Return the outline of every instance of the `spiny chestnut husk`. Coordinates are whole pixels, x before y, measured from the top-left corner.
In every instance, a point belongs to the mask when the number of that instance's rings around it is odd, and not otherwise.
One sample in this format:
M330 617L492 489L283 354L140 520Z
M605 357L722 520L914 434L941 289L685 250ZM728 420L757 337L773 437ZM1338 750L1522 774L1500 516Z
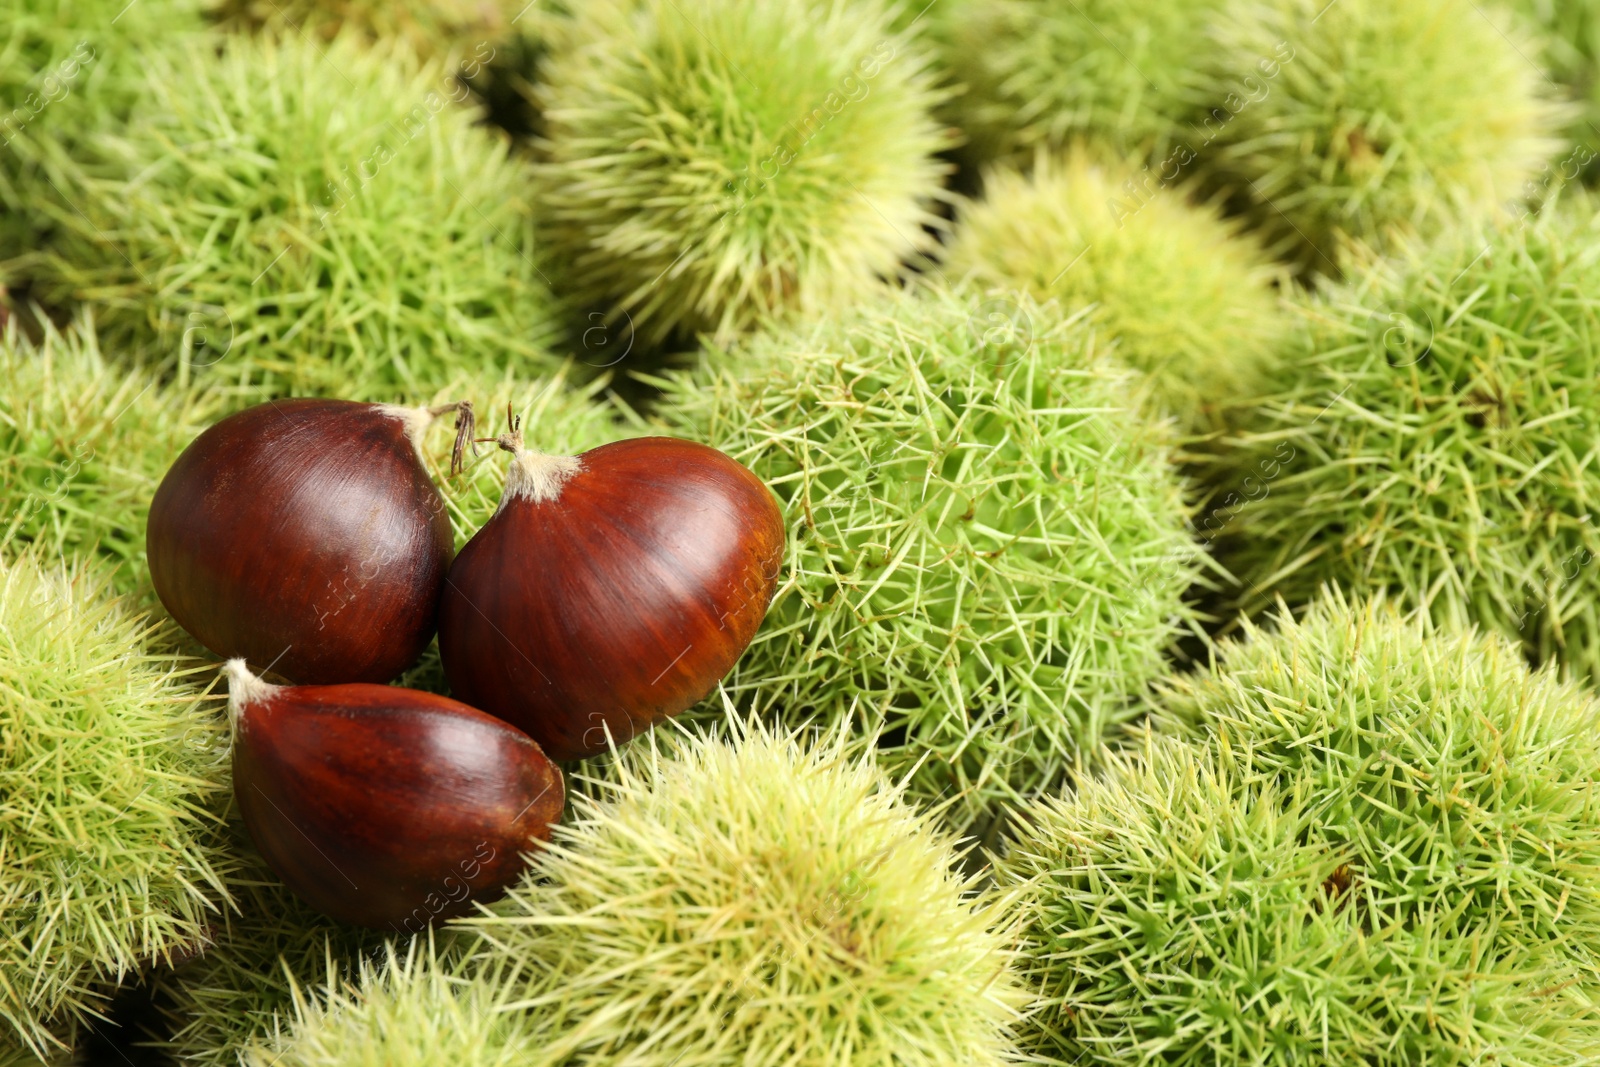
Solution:
M440 606L440 651L454 695L527 731L553 759L566 760L599 754L698 702L728 672L755 634L774 593L785 541L782 513L769 489L747 468L711 447L672 438L648 437L611 443L569 458L525 450L516 427L498 442L514 455L500 509L463 549L451 568Z
M416 932L434 920L464 914L477 902L495 899L520 874L535 843L547 840L564 807L562 774L531 738L504 722L449 698L414 690L367 684L280 687L264 683L236 658L228 662L235 798L252 840L268 864L299 897L329 917L361 925Z
M323 399L292 399L261 404L226 418L199 435L169 469L150 506L147 543L151 580L164 606L189 633L221 658L239 657L300 684L389 681L416 661L434 633L438 598L454 545L445 505L419 456L420 437L433 417L449 409L458 412L455 465L472 425L470 404L420 409Z

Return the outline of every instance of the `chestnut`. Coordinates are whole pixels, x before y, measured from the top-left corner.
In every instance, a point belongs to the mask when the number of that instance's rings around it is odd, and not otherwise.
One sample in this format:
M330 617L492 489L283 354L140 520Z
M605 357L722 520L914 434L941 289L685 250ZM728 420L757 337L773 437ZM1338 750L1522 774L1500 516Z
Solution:
M525 449L517 425L498 442L513 455L501 506L452 563L440 607L440 651L454 695L525 730L557 761L598 754L698 702L728 672L753 637L773 597L785 543L783 517L773 494L750 470L714 448L681 439L648 437L610 443L569 458Z
M318 911L345 922L412 932L498 897L524 869L526 854L547 840L564 807L562 774L531 738L503 721L451 699L419 691L380 685L274 686L259 679L240 658L228 662L234 793L244 824L263 858L293 892Z
M437 413L456 409L459 432L471 433L470 404L423 410L325 399L291 399L260 404L222 420L199 435L169 469L153 499L148 518L148 558L153 587L174 620L221 658L239 657L302 684L389 681L415 662L434 634L438 597L454 545L445 506L420 457L420 435Z

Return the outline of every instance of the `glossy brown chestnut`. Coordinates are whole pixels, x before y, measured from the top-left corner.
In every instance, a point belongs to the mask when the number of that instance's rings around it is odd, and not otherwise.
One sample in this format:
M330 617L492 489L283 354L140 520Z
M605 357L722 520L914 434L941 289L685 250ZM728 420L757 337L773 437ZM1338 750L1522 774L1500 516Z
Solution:
M649 437L608 444L574 457L552 457L521 448L519 433L500 439L513 457L500 509L463 549L450 570L440 608L440 644L443 663L454 695L529 732L553 759L566 760L599 753L625 740L702 699L730 669L756 632L774 593L786 537L781 512L771 492L752 472L715 448L677 439Z
M453 549L451 529L442 499L419 456L419 439L434 411L333 400L293 399L262 404L226 418L201 434L176 460L153 498L148 521L148 559L154 589L172 616L203 645L223 658L239 657L300 684L389 681L417 660L434 633L438 598Z
M300 898L328 916L360 925L416 932L435 920L461 914L500 895L524 868L524 856L548 837L564 806L562 773L527 735L498 719L453 700L414 690L366 684L278 687L261 681L238 659L229 663L235 797L250 836L267 863Z

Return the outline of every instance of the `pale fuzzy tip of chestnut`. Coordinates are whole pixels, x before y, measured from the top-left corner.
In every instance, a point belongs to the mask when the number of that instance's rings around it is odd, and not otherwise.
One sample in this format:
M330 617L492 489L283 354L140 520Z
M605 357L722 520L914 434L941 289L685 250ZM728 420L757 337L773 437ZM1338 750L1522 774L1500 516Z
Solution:
M405 432L420 457L424 454L424 440L426 432L437 417L435 413L426 407L411 408L398 405L380 404L376 406L382 414L398 419L403 423Z
M526 500L533 503L541 503L557 499L564 484L583 468L579 457L550 455L527 449L520 449L514 453L507 476L505 491L500 504L502 510L510 500Z
M264 681L250 671L245 660L241 658L227 660L224 670L229 680L229 718L236 729L239 725L241 713L245 707L268 700L280 687Z

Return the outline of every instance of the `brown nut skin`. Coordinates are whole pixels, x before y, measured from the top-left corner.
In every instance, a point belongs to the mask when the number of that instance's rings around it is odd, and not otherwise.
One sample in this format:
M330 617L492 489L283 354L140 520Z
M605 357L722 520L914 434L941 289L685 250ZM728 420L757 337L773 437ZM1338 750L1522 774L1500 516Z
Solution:
M174 620L220 658L239 657L300 684L389 681L415 662L433 636L439 595L454 543L444 503L420 459L412 435L424 413L391 406L316 399L290 399L263 404L232 415L204 431L176 460L153 498L148 521L148 559L154 589Z
M268 864L299 897L326 916L364 926L416 933L433 921L468 913L476 903L496 899L524 871L526 855L548 838L564 807L562 773L529 737L500 720L451 699L414 690L366 684L277 687L259 681L237 659L229 664L234 725L233 770L236 803L254 844Z
M756 632L773 597L786 541L781 510L769 489L748 469L714 448L673 438L647 437L604 445L573 459L518 452L500 509L461 551L450 571L440 606L440 650L454 695L523 729L557 761L595 755L625 741L702 700L734 664ZM531 477L518 466L526 461L536 470Z

